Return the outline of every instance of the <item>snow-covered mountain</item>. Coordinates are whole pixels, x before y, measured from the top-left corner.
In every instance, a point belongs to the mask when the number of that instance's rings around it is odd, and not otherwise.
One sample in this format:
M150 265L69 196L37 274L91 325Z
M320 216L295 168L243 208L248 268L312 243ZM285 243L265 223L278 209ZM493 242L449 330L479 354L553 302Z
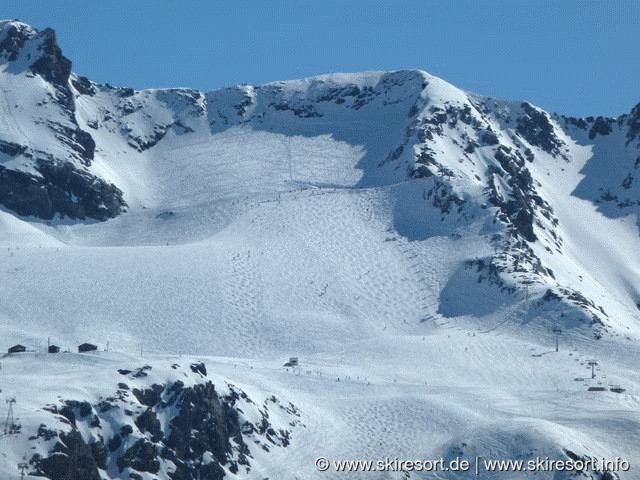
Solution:
M528 102L512 102L470 94L420 70L339 74L253 86L238 86L205 93L189 89L136 90L99 84L73 73L50 28L42 31L16 21L0 22L0 168L1 326L6 348L19 342L34 352L8 355L2 362L2 394L14 399L21 432L0 438L0 470L15 476L18 462L29 463L26 471L55 478L195 478L201 465L210 465L202 478L338 478L345 473L316 471L313 459L446 458L622 458L637 465L640 331L640 192L635 173L640 166L640 104L617 118L572 118L547 113ZM470 472L378 472L361 478L478 478ZM65 349L89 341L112 352L46 355L48 337ZM533 473L483 472L480 478L529 478ZM194 398L215 414L189 412L184 398ZM70 447L86 452L83 473L65 473L79 464ZM576 472L537 472L537 478L578 478ZM299 356L303 367L291 370L280 367L292 355ZM201 414L211 423L209 430L183 426L202 422ZM202 365L214 372L214 383L192 365ZM621 478L640 478L633 470L610 473ZM594 379L588 361L599 361ZM608 478L601 467L590 478ZM560 352L553 351L558 328Z

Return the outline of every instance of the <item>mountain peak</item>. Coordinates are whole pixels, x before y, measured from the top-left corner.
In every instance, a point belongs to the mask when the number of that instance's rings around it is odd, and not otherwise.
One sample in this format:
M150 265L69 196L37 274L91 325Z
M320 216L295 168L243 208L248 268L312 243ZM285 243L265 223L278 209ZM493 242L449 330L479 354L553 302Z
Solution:
M55 31L50 28L40 30L17 20L2 20L0 24L0 63L11 62L14 74L27 70L39 75L47 81L54 84L61 84L67 81L71 72L71 61L63 56L62 52L57 43Z
M9 61L16 61L19 53L27 40L34 37L37 32L31 27L18 21L0 21L0 55Z

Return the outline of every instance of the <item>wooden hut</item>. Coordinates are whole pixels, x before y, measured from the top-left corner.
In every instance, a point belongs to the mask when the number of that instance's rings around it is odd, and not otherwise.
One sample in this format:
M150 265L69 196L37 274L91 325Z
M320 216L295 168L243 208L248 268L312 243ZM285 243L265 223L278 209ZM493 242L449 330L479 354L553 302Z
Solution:
M95 351L97 350L97 346L89 343L84 343L78 346L78 352L82 353L83 352Z

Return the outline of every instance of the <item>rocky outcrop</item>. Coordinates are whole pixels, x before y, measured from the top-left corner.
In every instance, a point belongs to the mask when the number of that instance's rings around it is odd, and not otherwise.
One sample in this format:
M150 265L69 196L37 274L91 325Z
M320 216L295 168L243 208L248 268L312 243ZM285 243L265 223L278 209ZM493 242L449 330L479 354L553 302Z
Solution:
M21 24L14 24L16 25L9 24L4 30L4 36L0 38L0 55L4 56L9 61L15 61L27 38L26 31L30 29L27 25Z
M32 457L30 464L34 467L33 475L41 476L55 480L74 480L78 479L89 480L101 480L98 464L95 457L95 451L85 442L80 433L76 429L66 433L60 433L59 439L50 455L45 458Z
M170 421L171 431L165 442L166 448L163 452L163 456L173 461L177 468L171 477L175 479L189 478L197 473L196 465L203 463L205 453L210 452L216 460L219 465L229 465L231 471L237 471L240 465L248 465L247 455L249 450L240 433L240 424L238 413L233 407L234 399L220 399L212 383L208 382L183 391L179 414ZM237 461L233 459L232 453L231 440L238 446L239 453ZM222 478L221 474L205 478ZM221 469L216 469L217 473L221 473Z
M600 116L596 118L596 119L589 133L589 138L594 139L598 135L607 135L611 133L612 129L611 125L616 121L610 118L604 118Z
M24 154L27 150L27 145L21 145L17 143L0 140L0 153L3 153L11 157L21 154Z
M36 168L40 175L8 169L0 164L0 203L20 215L36 217L49 220L57 214L74 219L94 219L102 221L115 217L127 207L121 190L106 181L78 168L69 162L60 162L48 160L36 160Z
M38 34L42 39L39 48L41 54L37 60L31 64L30 68L33 73L41 75L44 79L53 84L64 86L69 79L72 64L70 60L63 55L61 50L57 44L55 32L51 28L47 28Z
M511 192L506 198L499 192L499 188L493 175L489 179L488 189L489 201L495 206L499 208L499 218L504 222L511 225L519 235L529 242L533 242L538 239L534 231L535 212L539 211L544 217L550 220L554 213L549 205L536 191L531 173L526 166L525 157L517 150L504 146L499 146L496 150L494 156L500 167L490 170L508 185Z
M69 431L60 431L41 425L32 441L46 439L54 443L47 455L35 454L30 460L31 474L56 480L75 479L100 480L108 470L125 478L140 478L145 473L169 480L189 480L193 479L220 480L229 472L250 471L252 455L249 444L267 451L274 447L286 447L290 441L291 428L300 425L298 410L292 404L284 405L274 396L268 398L261 404L254 403L245 393L227 384L228 394L220 395L211 381L185 386L182 381L176 380L166 384L153 384L146 388L132 388L121 382L115 395L101 400L94 405L85 401L66 401L61 405L48 405L44 409L69 426ZM289 420L286 428L281 428L270 421L270 409L279 409ZM251 418L259 417L259 422L250 422L244 415L252 410ZM130 380L141 379L129 371Z
M548 116L545 112L539 110L527 102L521 104L524 113L518 120L516 130L517 133L527 141L530 145L535 146L548 153L555 156L559 155L564 156L562 149L565 145L563 141L557 136Z
M629 144L634 140L640 138L640 102L632 110L626 122L628 127L627 136L627 144Z

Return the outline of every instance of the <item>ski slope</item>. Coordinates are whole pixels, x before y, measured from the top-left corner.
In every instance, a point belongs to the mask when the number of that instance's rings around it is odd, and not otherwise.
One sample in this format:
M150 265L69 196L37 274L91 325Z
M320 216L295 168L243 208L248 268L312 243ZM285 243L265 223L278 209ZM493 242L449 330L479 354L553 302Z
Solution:
M5 338L43 352L47 337L68 348L88 340L120 352L93 356L63 357L62 365L75 360L70 389L59 390L59 373L43 371L45 356L31 356L26 362L14 356L2 360L3 394L17 397L16 414L27 426L39 424L29 413L54 398L28 392L35 386L62 398L93 399L109 387L89 388L87 380L103 370L105 362L112 372L143 346L143 361L164 364L181 355L198 355L214 371L233 383L292 401L301 411L305 427L294 430L291 446L267 454L247 478L341 478L345 473L316 471L313 460L320 455L330 459L441 458L463 442L471 447L464 454L505 460L528 452L560 459L565 448L589 456L620 458L637 464L638 398L637 340L613 337L596 342L583 336L562 336L560 353L553 352L553 337L546 329L518 330L532 308L522 295L502 294L482 285L470 290L449 283L469 254L491 253L490 228L482 221L469 224L456 237L438 232L422 240L410 240L397 231L397 204L412 194L410 184L358 188L354 169L317 180L329 187L290 182L288 167L264 177L265 188L218 172L233 171L234 155L209 174L180 168L182 162L210 160L206 152L178 157L179 147L162 156L175 162L157 177L183 174L184 185L201 180L203 184L215 184L220 195L203 202L204 193L191 205L179 204L178 191L158 192L159 206L133 208L125 215L105 223L69 224L19 221L5 212L2 258ZM300 356L302 367L297 374L284 370L281 365L291 354ZM626 393L588 392L587 387L600 384L624 386ZM586 360L596 357L601 366L593 381ZM8 456L3 469L15 473L16 457ZM465 314L442 316L442 301L449 304L445 312L460 310ZM347 150L344 156L358 162L358 150ZM372 478L370 473L352 478Z

